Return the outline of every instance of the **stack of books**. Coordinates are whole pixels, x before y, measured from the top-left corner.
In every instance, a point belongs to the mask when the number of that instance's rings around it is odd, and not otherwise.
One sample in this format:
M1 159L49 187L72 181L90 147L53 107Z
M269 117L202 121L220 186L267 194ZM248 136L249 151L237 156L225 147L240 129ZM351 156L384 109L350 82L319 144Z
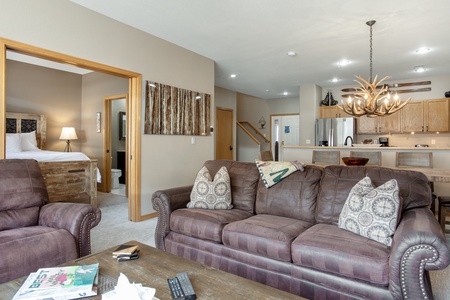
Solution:
M120 245L113 253L113 258L117 258L117 261L122 262L120 261L125 261L137 259L138 257L139 249L137 245Z
M15 295L13 300L22 300L26 299L43 300L59 300L74 299L97 295L97 288L99 263L98 264L75 266L46 268L41 268L36 272L30 274L21 287Z

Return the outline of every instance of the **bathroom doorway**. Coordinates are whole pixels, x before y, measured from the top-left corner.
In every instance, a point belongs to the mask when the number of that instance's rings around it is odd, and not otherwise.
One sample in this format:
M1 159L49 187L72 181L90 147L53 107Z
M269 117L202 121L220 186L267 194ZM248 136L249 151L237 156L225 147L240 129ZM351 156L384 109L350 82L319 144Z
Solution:
M125 93L121 95L108 96L104 98L104 108L105 118L104 122L105 126L104 147L105 151L104 161L105 187L105 192L121 195L127 197L127 178L126 153L127 155L126 142L127 112L126 112L128 97Z

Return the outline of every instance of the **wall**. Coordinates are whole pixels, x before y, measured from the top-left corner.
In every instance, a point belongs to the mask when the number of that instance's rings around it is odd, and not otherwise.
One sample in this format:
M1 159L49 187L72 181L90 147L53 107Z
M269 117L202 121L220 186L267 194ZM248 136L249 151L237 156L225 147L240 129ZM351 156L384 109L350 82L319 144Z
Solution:
M84 8L69 1L51 0L23 0L21 1L3 1L0 13L0 37L6 38L46 49L142 74L144 80L151 80L182 88L208 93L212 95L212 107L214 107L214 61L163 40ZM155 190L193 183L196 173L204 161L213 158L213 136L196 137L196 143L192 145L190 136L167 136L141 135L141 215L153 212L150 199ZM95 114L98 110L83 102L82 118L88 118L86 126L83 119L83 130L91 132L90 126L95 128ZM86 146L87 151L94 151L97 145ZM92 138L88 135L87 144L92 143Z
M259 98L239 93L237 95L237 115L238 121L248 121L270 140L271 138L271 134L270 125L271 115L280 114L284 114L299 113L299 99L292 97L266 100ZM237 160L242 161L247 161L252 162L259 157L259 146L245 133L239 128L237 128ZM259 125L259 121L262 116L266 121L266 126L262 130Z
M82 146L82 151L92 159L97 159L99 170L103 171L103 137L105 125L104 120L105 120L103 108L104 102L104 97L124 94L128 94L128 80L126 79L96 72L93 72L82 76L82 101L81 105L82 125L82 131L84 139ZM96 117L97 112L102 112L101 132L97 134ZM102 183L98 184L99 188L103 188ZM112 118L114 118L114 114L112 114ZM101 172L103 177L105 175Z
M322 88L314 84L305 84L300 86L299 90L300 112L300 146L309 145L315 145L315 121L319 116L319 107L320 99L322 92Z
M83 135L81 129L81 92L82 76L77 74L42 67L15 61L7 60L6 71L6 111L11 112L39 114L47 114L47 135L46 146L47 150L58 151L63 151L65 147L65 141L59 139L62 127L75 127L79 140L75 140L71 142L71 147L73 151L80 151L83 140Z

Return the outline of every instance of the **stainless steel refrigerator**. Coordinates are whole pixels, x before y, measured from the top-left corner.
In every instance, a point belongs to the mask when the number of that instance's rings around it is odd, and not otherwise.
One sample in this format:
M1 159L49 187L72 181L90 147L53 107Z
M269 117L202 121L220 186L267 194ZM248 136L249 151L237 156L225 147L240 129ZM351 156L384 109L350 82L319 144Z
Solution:
M316 135L315 140L316 138L315 145L318 146L343 146L345 141L347 137L351 137L352 140L348 139L347 142L351 146L354 135L354 129L355 123L354 118L326 118L322 119L317 119L315 125Z

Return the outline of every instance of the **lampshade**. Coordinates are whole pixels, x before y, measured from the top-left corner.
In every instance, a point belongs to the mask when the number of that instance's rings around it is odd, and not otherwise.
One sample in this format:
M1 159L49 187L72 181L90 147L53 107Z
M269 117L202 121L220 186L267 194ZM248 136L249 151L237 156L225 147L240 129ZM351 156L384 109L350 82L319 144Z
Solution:
M60 138L58 139L67 140L74 140L78 139L76 132L74 127L63 127L61 133Z

